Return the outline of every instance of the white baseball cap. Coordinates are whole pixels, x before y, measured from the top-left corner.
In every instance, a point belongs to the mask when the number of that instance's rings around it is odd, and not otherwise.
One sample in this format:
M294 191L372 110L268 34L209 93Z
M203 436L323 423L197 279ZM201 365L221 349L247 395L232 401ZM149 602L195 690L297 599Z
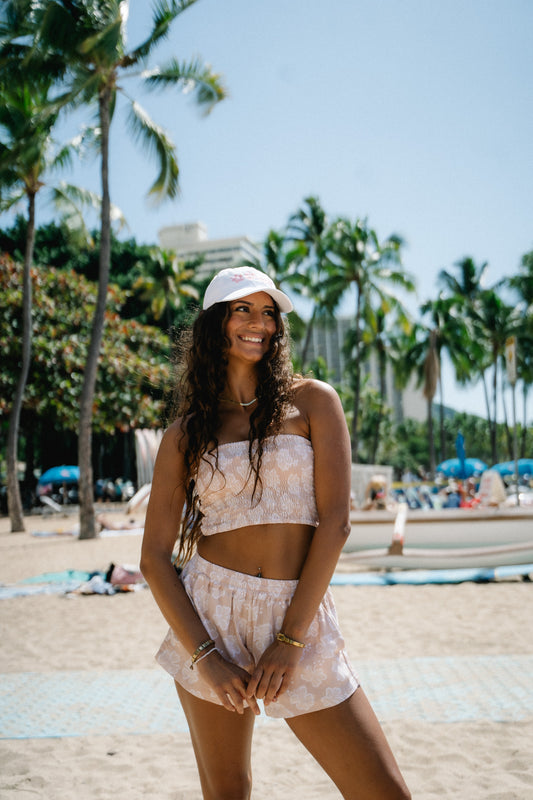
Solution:
M203 303L203 309L206 310L216 303L235 300L257 292L266 292L275 300L281 312L289 312L293 309L293 305L289 297L276 287L271 278L264 273L252 267L225 268L217 273L208 286L205 293Z

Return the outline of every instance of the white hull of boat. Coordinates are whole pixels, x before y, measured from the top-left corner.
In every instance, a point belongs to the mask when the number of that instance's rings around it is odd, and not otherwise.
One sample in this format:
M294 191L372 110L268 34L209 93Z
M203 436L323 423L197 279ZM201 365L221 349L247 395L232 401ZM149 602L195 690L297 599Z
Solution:
M387 569L431 569L435 570L511 566L522 564L533 564L533 540L528 543L492 547L448 549L431 549L404 547L402 555L390 555L387 548L345 553L343 563L355 567Z
M533 508L524 509L454 509L438 511L408 511L404 527L404 540L409 547L444 548L483 547L533 541ZM385 547L390 545L397 515L395 512L379 511L361 512L351 513L351 533L345 549L349 551Z
M397 515L393 512L354 512L351 516L351 533L344 548L345 557L356 566L372 568L413 569L455 569L477 567L492 567L533 563L533 509L501 509L489 508L485 509L464 509L436 511L413 511L399 526ZM395 529L398 549L403 540L403 551L401 555L391 555L389 551Z

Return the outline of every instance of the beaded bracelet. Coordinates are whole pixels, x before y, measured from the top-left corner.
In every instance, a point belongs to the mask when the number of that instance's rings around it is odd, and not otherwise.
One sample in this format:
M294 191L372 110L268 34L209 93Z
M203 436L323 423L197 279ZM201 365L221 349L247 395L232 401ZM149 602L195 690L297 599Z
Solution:
M278 632L276 636L276 640L285 643L301 648L305 648L305 644L298 641L287 636L283 632Z
M215 644L214 640L208 639L199 645L196 649L192 655L191 660L190 669L193 670L195 664L203 651Z

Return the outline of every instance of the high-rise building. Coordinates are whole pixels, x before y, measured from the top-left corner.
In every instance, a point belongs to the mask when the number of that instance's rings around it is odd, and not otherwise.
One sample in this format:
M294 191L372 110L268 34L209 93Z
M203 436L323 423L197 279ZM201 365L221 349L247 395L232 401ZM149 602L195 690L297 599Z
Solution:
M203 277L221 269L238 265L244 260L254 262L259 261L261 253L256 244L246 236L241 236L216 239L208 239L207 228L203 222L190 223L164 227L159 232L159 244L165 250L174 251L182 260L193 259L200 257L204 259L198 275Z
M308 363L321 356L326 363L327 368L332 374L332 381L338 385L349 382L346 372L347 362L343 352L343 346L346 335L353 324L353 319L346 317L340 317L326 324L317 324L313 326L307 357ZM421 388L417 388L414 380L410 381L406 387L400 390L396 387L391 365L387 362L386 375L386 403L392 409L395 421L400 422L406 417L420 421L427 420L427 405L422 393ZM368 376L370 386L376 389L379 387L379 376L377 358L373 356L364 362L362 369L362 376Z

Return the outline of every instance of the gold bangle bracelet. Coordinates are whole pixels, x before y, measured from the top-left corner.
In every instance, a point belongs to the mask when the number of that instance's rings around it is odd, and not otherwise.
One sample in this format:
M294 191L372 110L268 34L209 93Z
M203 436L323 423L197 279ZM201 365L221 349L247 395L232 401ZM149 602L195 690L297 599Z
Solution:
M204 650L205 650L215 644L214 640L208 639L199 645L196 649L192 655L191 660L190 669L192 670L194 667L194 665Z
M281 642L295 646L300 648L304 648L305 644L291 638L279 631L276 636L276 640Z

